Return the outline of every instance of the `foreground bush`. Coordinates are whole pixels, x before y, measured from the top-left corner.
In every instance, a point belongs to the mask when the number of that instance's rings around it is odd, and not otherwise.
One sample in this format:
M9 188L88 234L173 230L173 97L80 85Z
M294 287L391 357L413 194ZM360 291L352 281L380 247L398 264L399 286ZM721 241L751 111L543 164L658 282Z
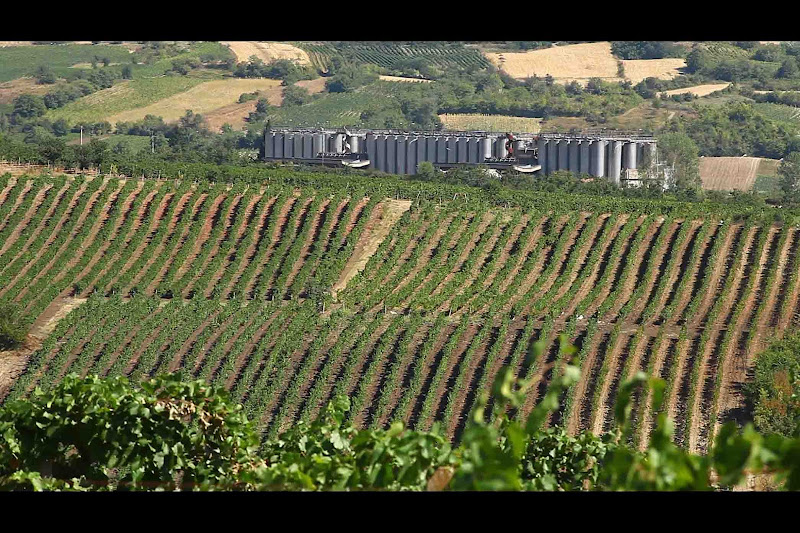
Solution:
M800 381L800 337L796 336L774 341L756 360L753 380L746 385L746 393L753 412L753 418L756 429L763 433L776 433L787 437L800 436Z

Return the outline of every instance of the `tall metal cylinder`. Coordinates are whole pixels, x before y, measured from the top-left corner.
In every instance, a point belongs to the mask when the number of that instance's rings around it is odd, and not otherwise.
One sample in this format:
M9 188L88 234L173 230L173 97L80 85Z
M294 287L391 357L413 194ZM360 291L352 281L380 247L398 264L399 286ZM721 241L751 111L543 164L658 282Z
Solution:
M503 158L507 157L508 153L505 146L505 141L506 141L505 137L497 137L495 140L495 156L498 158Z
M436 137L436 156L435 163L447 163L448 159L448 137Z
M350 149L351 153L359 153L361 148L360 143L360 139L359 137L355 135L351 135L348 139L348 141L350 145Z
M420 162L428 160L427 149L428 143L428 139L425 137L418 137L416 145L417 151L416 164L414 169L415 174Z
M365 150L370 161L370 166L374 168L374 159L376 151L376 136L372 133L368 133L365 138Z
M609 161L608 176L614 183L619 184L620 182L622 166L622 161L623 141L613 141L609 146Z
M406 174L407 141L405 136L397 136L396 139L396 174Z
M548 139L547 160L547 168L546 173L550 174L557 170L558 170L558 155L559 141L556 139Z
M540 173L546 173L547 171L548 158L547 157L548 145L548 141L542 137L539 137L537 147L538 163L541 167Z
M304 134L295 134L293 141L293 154L295 158L303 158L303 142Z
M286 134L283 139L284 141L283 154L284 158L290 159L294 157L294 134Z
M488 138L480 138L480 153L479 162L483 163L482 162L486 159L492 157L492 140Z
M385 135L376 136L376 145L374 157L375 161L375 168L383 172L387 172L386 154L386 150L387 140Z
M581 146L581 141L577 140L571 140L569 147L569 159L568 168L571 172L575 173L579 173L579 154Z
M446 163L457 163L457 143L458 139L455 137L450 137L447 139L446 150Z
M336 133L331 138L331 146L330 151L334 153L343 153L343 148L344 134Z
M416 174L417 170L417 154L419 138L409 138L407 142L406 160L405 169L405 173L411 175Z
M579 169L580 174L590 174L591 169L590 164L590 158L591 148L594 141L588 140L582 140L580 146Z
M274 137L274 157L278 159L283 158L284 154L284 138L285 134L282 132L277 132Z
M397 149L397 140L396 136L388 136L386 142L386 172L394 174L397 173L397 163L396 159Z
M602 140L597 140L592 144L591 167L591 175L595 177L605 177L605 157L606 141Z
M425 139L426 147L426 160L432 163L436 163L438 160L438 141L436 136L430 136Z
M558 166L559 170L568 170L569 164L569 149L571 142L569 139L561 139L559 143L558 158Z
M322 133L318 133L313 135L313 153L315 157L320 153L325 151L325 135Z
M309 133L302 134L302 158L311 158L314 156L313 151L313 135Z
M623 167L630 169L637 169L637 146L635 142L629 142L624 144L623 149Z
M480 154L479 139L475 137L472 137L467 139L467 162L472 163L476 163L480 162Z
M465 137L458 137L457 142L456 162L461 163L466 163L468 159L467 149L468 139Z
M274 144L275 136L274 132L266 132L264 142L264 157L268 159L274 157Z

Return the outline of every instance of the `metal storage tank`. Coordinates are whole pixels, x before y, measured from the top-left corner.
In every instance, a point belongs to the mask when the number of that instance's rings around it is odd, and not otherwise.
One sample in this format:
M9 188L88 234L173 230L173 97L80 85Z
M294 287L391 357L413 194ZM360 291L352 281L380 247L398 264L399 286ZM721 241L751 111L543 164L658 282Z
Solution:
M264 154L265 158L270 158L274 157L274 144L275 136L274 132L268 132L265 134L264 145Z
M294 139L295 135L287 133L284 137L284 158L294 158Z
M456 145L457 145L456 152L456 161L459 163L466 163L468 159L467 149L468 139L465 137L458 137Z
M480 154L479 139L474 137L467 139L467 162L472 163L476 163L480 162Z
M556 139L551 139L548 141L547 160L547 168L546 173L549 174L557 170L558 168L558 149L559 141Z
M448 139L445 137L436 136L436 156L435 161L439 163L447 163L447 149Z
M428 139L425 137L418 137L416 140L416 146L417 150L415 171L416 173L416 166L421 162L427 160L427 147Z
M405 136L404 136L397 136L396 139L396 174L406 174L407 141Z
M386 145L386 160L387 172L392 173L392 174L397 173L397 136L387 136Z
M284 157L284 138L285 134L282 132L277 132L274 137L274 157L280 159Z
M569 159L568 168L571 172L575 173L579 173L579 154L581 146L581 141L577 140L571 140L569 147Z
M304 134L297 134L294 136L293 149L293 153L295 158L303 158L303 144Z
M514 146L514 154L518 156L519 153L523 151L525 146L525 142L520 140L516 140L518 141L514 141L513 148Z
M360 151L360 141L359 137L355 135L351 135L348 140L348 141L350 145L350 149L351 153L359 153Z
M307 134L303 134L302 139L303 146L302 151L304 158L310 158L314 157L313 148L313 135L309 133L305 133Z
M409 138L407 142L406 163L405 172L412 175L417 173L417 153L419 142L419 137Z
M595 177L605 177L605 155L606 141L602 140L597 140L592 144L591 159L591 175Z
M613 143L609 143L609 171L608 173L609 177L614 183L619 184L621 175L623 143L622 141L613 141Z
M429 161L432 163L436 163L436 146L437 144L435 136L431 135L431 136L425 138L425 161Z
M505 147L505 143L506 139L502 136L495 139L495 156L498 158L503 158L507 157L508 153Z
M313 155L315 156L320 153L325 151L325 135L322 133L317 133L313 135Z
M488 158L492 158L492 140L489 138L480 138L480 145L479 162L484 162Z
M569 164L569 152L571 141L567 139L561 139L559 143L558 158L558 166L559 170L568 170Z
M334 152L338 154L342 153L344 150L344 133L335 133L331 139L331 152Z
M547 173L547 168L548 160L547 155L548 145L548 141L542 137L539 137L538 142L538 163L541 167L541 173Z
M591 148L594 141L588 140L584 140L580 142L579 172L582 173L589 174L591 169L590 162L590 158Z
M376 138L374 133L367 133L365 141L365 149L369 159L370 159L370 165L374 167L375 156L376 150Z
M457 137L448 137L446 144L446 163L457 163Z
M375 162L375 168L381 171L386 172L387 165L386 164L386 138L383 134L376 137L376 147L374 156Z
M623 164L625 168L633 169L637 169L637 148L636 143L632 142L624 143L623 150Z

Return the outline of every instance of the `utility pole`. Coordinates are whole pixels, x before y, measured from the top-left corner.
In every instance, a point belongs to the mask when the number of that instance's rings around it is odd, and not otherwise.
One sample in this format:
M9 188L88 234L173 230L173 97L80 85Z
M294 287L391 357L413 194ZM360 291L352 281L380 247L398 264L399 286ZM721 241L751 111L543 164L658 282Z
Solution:
M80 144L82 147L83 143L83 126L81 126L80 129Z

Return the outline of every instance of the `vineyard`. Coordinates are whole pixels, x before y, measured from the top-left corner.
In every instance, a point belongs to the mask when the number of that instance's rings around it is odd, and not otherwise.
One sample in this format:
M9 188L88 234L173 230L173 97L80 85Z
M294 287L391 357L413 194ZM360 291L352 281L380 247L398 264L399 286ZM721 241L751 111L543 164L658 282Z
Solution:
M613 402L621 382L641 369L668 382L664 407L676 424L675 442L693 451L706 451L721 421L741 416L743 401L739 387L759 346L797 321L800 310L798 283L800 232L796 226L760 222L758 217L714 214L711 208L656 211L654 203L632 201L575 201L543 195L539 208L451 195L447 198L409 193L402 204L383 195L355 180L299 186L276 180L260 184L69 177L5 177L0 178L0 296L15 301L32 317L52 317L67 296L84 302L55 324L11 387L0 388L0 395L14 398L51 387L68 374L130 375L138 380L164 372L179 372L225 386L267 436L315 416L332 397L343 393L351 398L350 421L362 427L386 427L395 419L421 430L440 420L449 438L460 439L469 411L503 366L536 381L534 392L514 416L521 419L537 404L566 360L557 347L560 332L578 349L573 361L582 368L582 380L566 392L548 424L600 433L613 427ZM633 404L634 444L643 447L656 419L648 396L639 396ZM336 299L324 293L336 286ZM364 267L353 275L352 264Z
M327 70L331 55L344 54L352 57L361 62L373 64L387 68L395 68L403 61L420 58L426 59L438 68L465 68L470 69L487 67L489 63L478 50L469 48L457 43L425 43L407 44L388 42L353 42L327 43L298 43L309 55L314 66L323 70Z

